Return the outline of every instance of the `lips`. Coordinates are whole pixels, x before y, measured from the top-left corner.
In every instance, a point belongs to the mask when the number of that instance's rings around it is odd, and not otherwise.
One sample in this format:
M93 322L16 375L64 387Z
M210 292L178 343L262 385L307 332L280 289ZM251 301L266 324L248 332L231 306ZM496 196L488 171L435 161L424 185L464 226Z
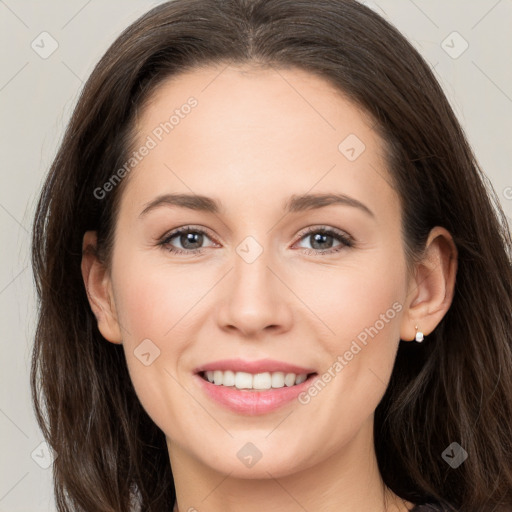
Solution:
M269 359L264 359L253 361L248 361L240 359L227 359L217 361L200 366L195 369L194 373L219 370L221 371L244 372L254 374L269 372L274 372L293 373L297 375L315 373L315 369Z
M317 374L314 369L268 359L253 361L246 361L238 359L230 359L205 364L195 369L196 381L208 398L225 408L239 414L252 415L258 415L271 412L291 402L312 383Z

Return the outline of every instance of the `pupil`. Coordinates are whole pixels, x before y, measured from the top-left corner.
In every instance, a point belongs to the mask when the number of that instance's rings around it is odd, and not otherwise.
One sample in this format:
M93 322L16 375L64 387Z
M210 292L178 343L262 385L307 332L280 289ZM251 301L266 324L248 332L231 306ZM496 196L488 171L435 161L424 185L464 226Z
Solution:
M329 248L332 244L333 236L325 234L318 233L314 235L313 236L314 243L313 241L312 246L313 248L322 249ZM323 246L317 247L315 247L315 244L319 244L326 243L326 241L328 241L332 243L327 245L329 246L327 247Z
M199 247L190 246L189 243L193 245L194 244L199 244L199 246L201 246L203 235L199 233L188 233L180 236L180 242L184 248L193 249L197 248Z

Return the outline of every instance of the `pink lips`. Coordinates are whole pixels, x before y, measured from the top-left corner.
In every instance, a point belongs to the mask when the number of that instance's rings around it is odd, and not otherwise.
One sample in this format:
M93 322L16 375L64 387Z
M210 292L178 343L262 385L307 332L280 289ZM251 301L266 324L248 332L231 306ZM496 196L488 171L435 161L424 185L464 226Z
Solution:
M316 375L310 375L307 380L297 385L261 391L253 390L240 390L236 388L216 385L209 382L201 376L202 372L219 370L223 371L230 370L234 372L247 372L253 374L267 372L277 372L301 374L310 374L315 373L314 369L302 367L269 359L254 361L246 361L239 359L229 359L205 364L195 369L195 377L200 387L208 397L224 407L236 413L253 416L269 413L291 402L311 384Z
M203 365L195 369L193 373L198 373L206 371L212 371L219 370L223 371L230 370L234 372L245 372L253 374L267 372L281 372L286 373L305 374L314 373L316 369L306 368L270 359L263 359L255 361L245 361L241 359L227 359L217 361Z

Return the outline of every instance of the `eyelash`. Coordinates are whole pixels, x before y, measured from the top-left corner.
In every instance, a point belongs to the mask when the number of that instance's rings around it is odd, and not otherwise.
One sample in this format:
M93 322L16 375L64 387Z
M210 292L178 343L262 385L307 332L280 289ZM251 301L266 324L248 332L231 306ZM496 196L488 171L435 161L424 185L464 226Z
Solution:
M309 228L300 236L299 241L310 235L319 233L325 235L331 236L335 239L342 243L336 247L323 251L312 249L304 249L304 253L308 255L320 256L337 253L344 249L345 247L349 248L355 246L354 239L350 236L332 228L322 226ZM205 248L199 248L187 250L176 248L170 245L170 241L177 236L186 233L192 233L205 235L209 238L212 239L205 230L191 226L183 226L178 228L162 238L158 244L163 247L169 252L175 254L182 254L193 255L202 253Z

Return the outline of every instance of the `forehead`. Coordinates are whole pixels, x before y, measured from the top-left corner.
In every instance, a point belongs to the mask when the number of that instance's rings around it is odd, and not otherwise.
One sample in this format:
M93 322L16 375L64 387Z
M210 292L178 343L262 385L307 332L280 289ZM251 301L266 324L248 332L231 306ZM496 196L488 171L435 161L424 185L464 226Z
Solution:
M217 134L222 129L243 128L246 133L257 129L272 134L278 133L282 127L293 128L295 133L300 130L307 132L318 131L323 137L348 127L363 134L373 125L372 120L340 91L323 78L298 68L287 69L254 67L247 65L209 66L187 71L164 80L149 97L137 122L137 127L146 131L166 119L193 97L197 101L199 108L194 109L195 129L206 125L214 118L217 124L217 130L200 133L204 136ZM297 119L307 123L296 126ZM341 134L337 133L335 139Z
M137 138L136 149L151 139L152 150L139 162L128 178L137 186L130 188L147 200L164 186L211 196L211 192L238 188L240 197L253 198L271 187L273 196L280 190L284 194L293 187L293 193L303 193L318 184L322 192L337 188L343 181L346 192L362 193L356 189L367 186L367 192L384 195L392 193L383 155L383 143L372 127L372 120L337 89L320 77L299 69L283 69L225 65L201 68L176 75L162 82L144 105L135 124ZM383 192L383 185L391 189Z

